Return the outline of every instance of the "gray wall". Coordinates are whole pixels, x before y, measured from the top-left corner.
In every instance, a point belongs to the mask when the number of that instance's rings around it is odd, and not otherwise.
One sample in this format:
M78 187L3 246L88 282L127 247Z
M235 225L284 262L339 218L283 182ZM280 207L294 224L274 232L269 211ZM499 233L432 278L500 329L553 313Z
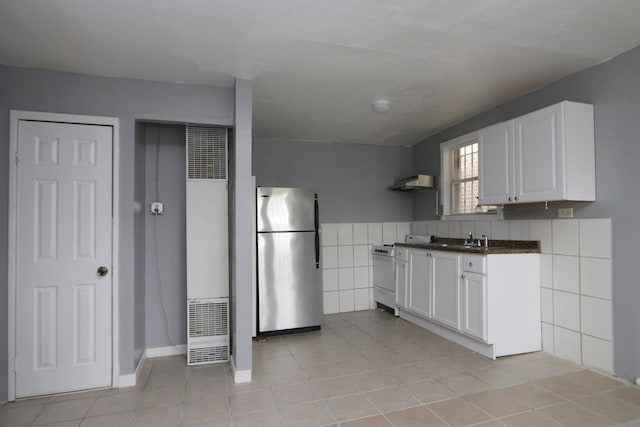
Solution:
M134 212L134 323L134 367L138 364L146 348L145 331L146 326L145 319L145 305L146 301L145 294L146 272L145 264L146 254L145 242L146 238L145 234L146 228L145 224L146 218L144 205L146 190L146 146L145 142L146 132L144 124L137 122L135 128L135 163L134 196L135 202L140 204L140 210Z
M640 47L608 62L570 76L510 102L501 105L432 137L414 147L413 156L414 168L433 167L436 163L434 159L439 155L439 143L502 120L506 120L564 100L593 103L595 111L596 165L596 202L575 204L574 213L577 218L612 218L613 303L614 331L614 370L619 376L632 379L640 376L640 335L637 330L640 323L640 276L636 270L637 259L638 225L635 213L640 211L640 200L637 187L640 182L640 85ZM434 218L431 214L433 207L424 195L415 196L414 215L415 220ZM506 217L536 217L545 215L544 210L524 211L508 211Z
M316 188L319 192L321 223L360 222L407 221L412 219L413 200L410 194L386 189L397 179L407 177L418 171L430 173L430 169L421 170L411 167L411 147L394 147L360 144L339 144L300 142L280 142L256 139L253 145L253 170L258 186L283 186Z
M186 210L185 125L145 124L146 178L146 188L143 209L146 220L145 241L146 263L146 305L145 334L146 348L151 348L182 344L186 344ZM152 201L163 201L165 208L163 215L151 215L148 210ZM161 287L171 336L170 342L165 322L165 317L160 297ZM156 200L156 153L158 156L158 197ZM156 261L157 255L160 266L160 283ZM155 247L156 231L157 236L158 254Z
M134 265L134 215L133 210L135 162L135 119L145 119L172 122L186 122L232 126L234 117L234 89L153 82L129 79L107 78L35 69L0 66L0 135L2 142L0 149L0 206L8 206L9 109L117 117L120 121L120 161L116 168L120 183L120 221L119 273L120 347L119 358L121 374L133 373L135 366L134 337L135 287L144 285L135 282ZM0 324L7 324L7 245L0 245ZM7 399L7 349L0 351L0 402ZM7 209L0 209L0 242L6 242L8 222ZM7 343L7 328L0 328L0 343Z

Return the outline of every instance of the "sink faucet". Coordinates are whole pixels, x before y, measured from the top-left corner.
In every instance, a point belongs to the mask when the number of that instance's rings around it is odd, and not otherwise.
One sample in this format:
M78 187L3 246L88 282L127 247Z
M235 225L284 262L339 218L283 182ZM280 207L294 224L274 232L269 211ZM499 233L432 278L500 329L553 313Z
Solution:
M473 236L472 232L469 232L468 235L468 239L465 239L464 244L465 245L473 245Z
M489 247L488 238L488 236L484 234L483 233L482 237L484 240L484 247L487 248Z

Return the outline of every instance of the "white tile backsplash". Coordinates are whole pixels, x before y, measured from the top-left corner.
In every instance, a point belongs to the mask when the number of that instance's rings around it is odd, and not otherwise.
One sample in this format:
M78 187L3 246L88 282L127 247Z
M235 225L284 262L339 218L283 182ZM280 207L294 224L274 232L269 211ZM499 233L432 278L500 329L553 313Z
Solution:
M607 299L612 299L612 285L611 280L612 276L611 267L611 260L607 259L580 257L581 292L584 295Z
M582 363L587 366L593 367L608 372L613 372L613 347L612 342L585 335L582 335Z
M422 235L429 234L427 230L427 223L425 222L418 222L416 228L416 234L420 234Z
M479 238L483 235L485 235L491 238L491 221L475 221L475 230L474 237Z
M534 220L530 222L530 240L537 240L541 242L541 253L551 254L553 249L552 230L551 220Z
M541 272L541 287L546 288L553 288L553 256L549 254L540 254Z
M551 324L543 322L541 326L542 326L541 330L542 334L542 347L543 351L548 352L546 353L554 354L554 326Z
M332 314L340 312L339 297L339 292L324 292L323 298L324 310L324 314Z
M354 245L353 248L353 264L355 267L368 266L369 262L370 246L368 245Z
M354 223L353 226L353 241L354 245L368 245L368 228L366 223Z
M553 311L554 315L553 320L554 324L562 327L576 331L580 331L580 296L576 294L559 291L553 291Z
M356 311L365 310L369 310L370 306L369 295L369 289L356 289L354 292L354 308Z
M397 236L397 228L396 223L382 223L382 240L384 244L391 244L396 242Z
M576 293L576 294L580 292L580 279L579 258L574 256L552 255L553 284L553 288L559 290Z
M350 312L354 311L355 305L354 306L355 301L354 299L355 297L354 290L340 290L339 293L339 302L340 312Z
M448 237L453 238L462 238L464 237L462 233L461 222L459 221L449 221L448 224Z
M348 290L354 288L354 268L338 268L338 276L339 288L342 292L342 290Z
M460 235L466 239L471 232L475 239L476 238L480 236L476 236L476 232L475 227L476 222L474 221L461 221L460 224ZM451 231L451 226L450 228L450 233Z
M369 266L363 267L354 267L354 288L367 288L373 285L372 284L369 278Z
M581 332L599 338L607 340L612 340L612 301L585 296L581 296Z
M397 223L396 232L396 242L404 242L407 234L410 234L410 223L406 222L407 223Z
M440 221L436 223L436 231L435 235L439 237L449 237L449 226L448 222L444 221Z
M338 267L342 268L343 267L354 267L354 248L353 244L348 246L338 246Z
M322 224L321 226L322 246L336 246L338 241L337 238L337 230L338 228L336 224Z
M491 222L491 229L490 238L492 239L505 240L509 239L509 221L497 220Z
M338 269L324 269L322 273L323 279L323 292L335 291L339 290Z
M581 335L577 332L566 329L558 326L554 326L554 347L555 355L569 360L575 363L581 364L581 355L582 351L581 346Z
M565 219L561 220L552 220L553 248L553 254L570 255L579 256L579 225L578 220L572 219Z
M426 224L427 229L426 230L426 234L441 236L437 233L439 232L439 228L438 228L443 221L427 221ZM446 237L444 235L440 237Z
M322 268L327 269L338 268L338 248L339 247L335 246L322 247L322 259L321 257L322 264Z
M338 224L338 245L353 245L353 224Z
M581 256L600 258L611 258L611 219L586 219L580 221L580 243L579 248Z
M548 323L553 324L554 320L553 309L554 305L553 304L553 292L551 289L541 288L541 320Z
M509 240L529 240L530 236L529 221L519 220L515 220L513 221L509 221Z
M368 231L368 243L373 245L377 245L382 243L382 223L367 223Z

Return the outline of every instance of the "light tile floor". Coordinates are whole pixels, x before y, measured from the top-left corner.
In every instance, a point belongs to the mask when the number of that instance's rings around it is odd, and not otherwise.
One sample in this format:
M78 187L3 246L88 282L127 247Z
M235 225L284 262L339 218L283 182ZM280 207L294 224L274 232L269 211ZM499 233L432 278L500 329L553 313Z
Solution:
M254 343L254 381L246 384L233 384L229 365L186 368L184 357L170 357L146 360L138 387L116 390L105 390L17 401L0 407L0 427L45 425L63 427L92 426L297 426L387 427L430 426L563 426L578 427L623 425L640 426L640 389L540 352L492 361L380 310L325 316L324 328L320 332L274 337Z

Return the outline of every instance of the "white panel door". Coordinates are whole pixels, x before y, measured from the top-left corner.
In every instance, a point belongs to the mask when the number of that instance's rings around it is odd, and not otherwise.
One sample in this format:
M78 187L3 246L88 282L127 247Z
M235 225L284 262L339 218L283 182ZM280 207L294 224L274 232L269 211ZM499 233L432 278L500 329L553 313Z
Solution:
M500 123L478 131L479 155L479 203L485 205L494 205L512 202L514 189L514 175L513 166L514 162L513 143L513 121Z
M460 329L460 309L459 286L460 281L459 268L459 255L455 253L441 252L432 252L433 261L432 306L431 319L454 329Z
M110 386L112 375L111 323L112 307L111 295L112 219L112 127L31 121L20 121L18 127L17 204L16 289L16 398Z
M431 316L430 308L431 300L431 286L433 270L432 267L433 260L431 254L425 250L409 250L409 256L410 260L409 263L410 267L409 282L408 309L421 316L427 318Z
M467 334L485 341L487 340L487 289L486 276L478 274L466 272L461 276L462 294L462 331Z

